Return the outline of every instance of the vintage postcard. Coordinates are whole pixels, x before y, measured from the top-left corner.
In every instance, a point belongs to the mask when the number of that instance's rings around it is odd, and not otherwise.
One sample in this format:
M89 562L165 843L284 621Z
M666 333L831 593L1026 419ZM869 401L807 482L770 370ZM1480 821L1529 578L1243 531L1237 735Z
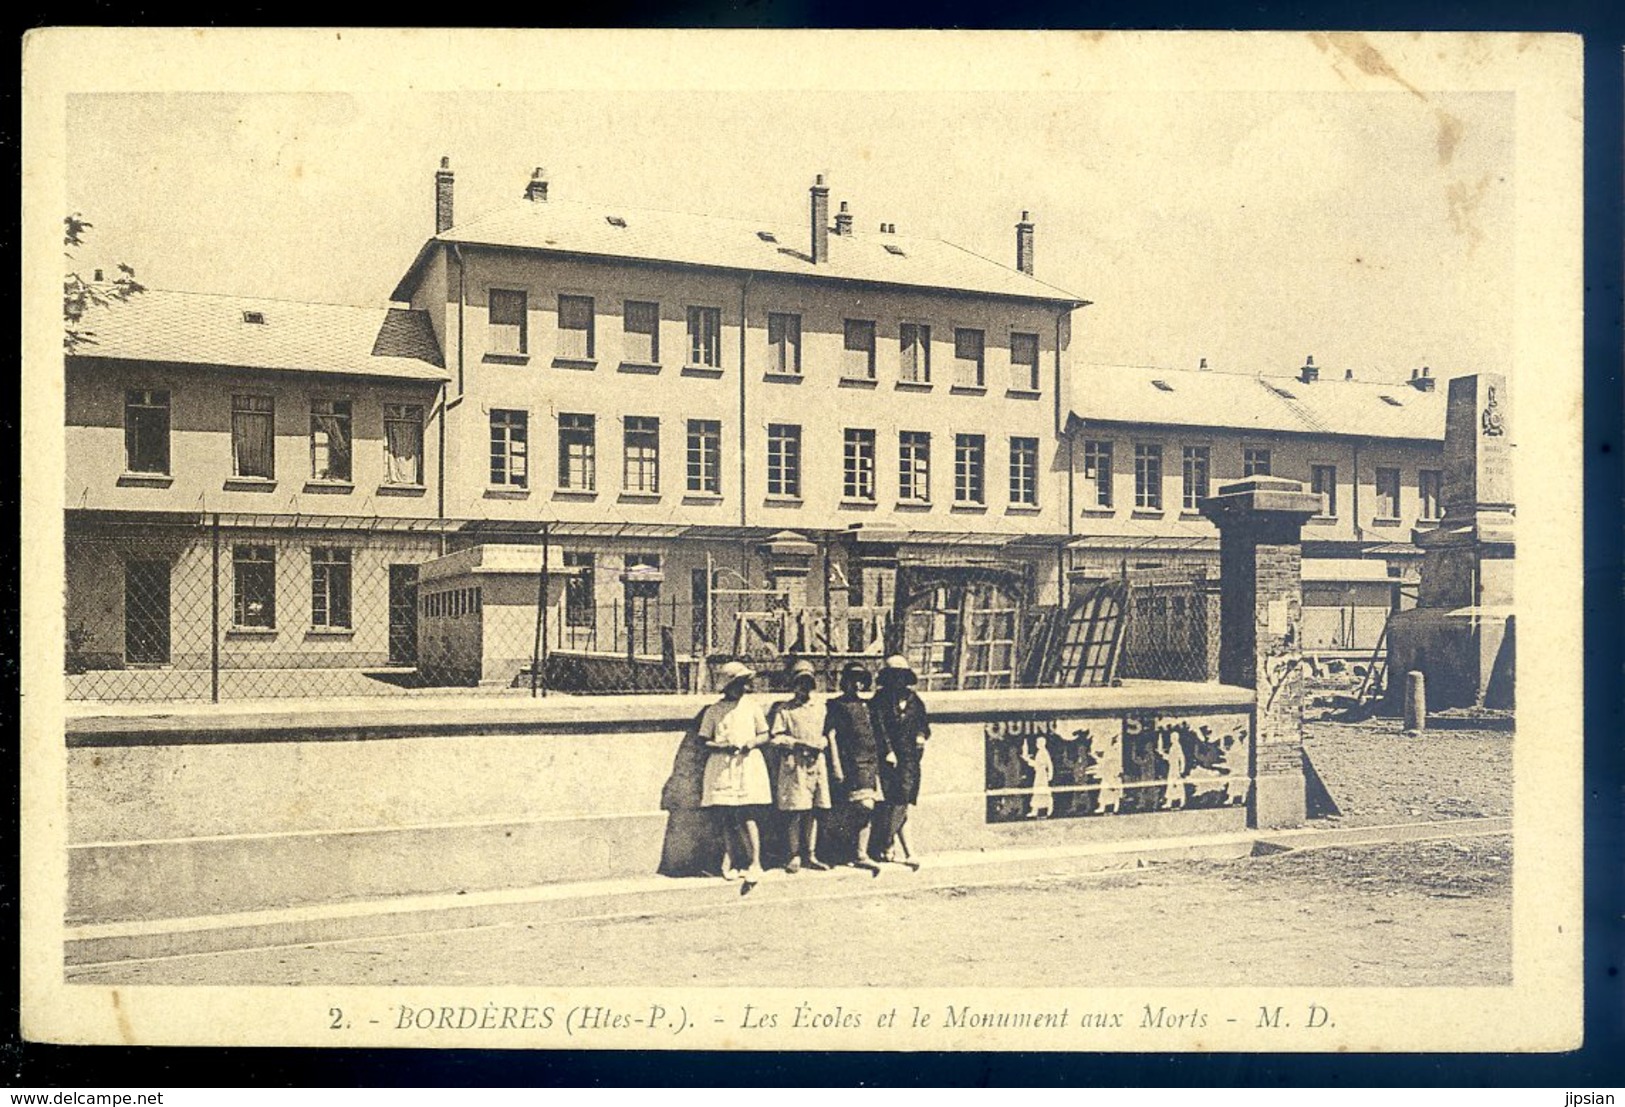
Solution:
M643 1049L1564 1051L1581 1043L1581 45L1576 36L1439 34L260 31L50 29L25 41L23 1033L50 1042Z

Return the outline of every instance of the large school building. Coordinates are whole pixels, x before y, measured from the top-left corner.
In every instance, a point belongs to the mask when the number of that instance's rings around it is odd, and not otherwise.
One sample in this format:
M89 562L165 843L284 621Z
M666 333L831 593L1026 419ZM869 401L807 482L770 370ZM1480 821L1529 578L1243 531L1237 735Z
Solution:
M932 686L991 686L1015 681L1023 614L1106 575L1171 568L1216 573L1216 535L1194 505L1228 478L1264 473L1301 479L1323 495L1327 510L1306 529L1306 605L1327 609L1304 620L1310 648L1364 650L1416 555L1409 532L1438 515L1443 406L1427 372L1405 386L1322 378L1311 364L1292 376L1085 367L1077 353L1088 301L1036 274L1034 222L1020 212L1005 260L858 221L816 181L801 226L614 207L553 195L539 170L512 207L458 221L451 168L433 174L435 230L399 279L390 305L360 308L147 290L88 319L95 340L66 359L68 671L379 669L456 682L508 683L523 675L542 635L550 653L584 658L904 649Z

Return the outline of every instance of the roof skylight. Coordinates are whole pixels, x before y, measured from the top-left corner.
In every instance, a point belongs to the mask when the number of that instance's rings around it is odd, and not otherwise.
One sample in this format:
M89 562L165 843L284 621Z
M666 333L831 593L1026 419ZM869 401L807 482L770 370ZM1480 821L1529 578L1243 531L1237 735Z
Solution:
M628 225L623 217L612 215L606 216L606 222L615 227L624 228Z
M1169 392L1175 391L1173 386L1166 381L1161 379L1153 379L1151 382L1153 386L1162 391Z
M242 321L246 324L266 325L266 320L264 313L259 311L245 310L242 314Z

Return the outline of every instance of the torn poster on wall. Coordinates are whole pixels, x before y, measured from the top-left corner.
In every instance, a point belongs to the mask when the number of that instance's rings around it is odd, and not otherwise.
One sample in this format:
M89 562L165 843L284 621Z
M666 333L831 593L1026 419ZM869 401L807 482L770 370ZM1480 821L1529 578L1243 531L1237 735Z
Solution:
M1090 717L1025 717L990 721L985 726L987 821L992 823L1210 808L1244 804L1250 795L1250 719L1246 713L1172 715L1139 712L1118 716Z

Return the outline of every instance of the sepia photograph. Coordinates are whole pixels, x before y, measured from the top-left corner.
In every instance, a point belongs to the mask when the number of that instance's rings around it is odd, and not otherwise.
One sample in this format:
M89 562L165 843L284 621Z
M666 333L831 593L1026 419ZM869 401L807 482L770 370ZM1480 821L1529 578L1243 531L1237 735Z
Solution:
M83 32L36 35L25 52L28 301L25 339L24 1034L53 1041L675 1049L1564 1049L1580 1044L1579 482L1580 306L1579 40L1564 36L867 32ZM49 272L65 275L60 333L44 288Z

